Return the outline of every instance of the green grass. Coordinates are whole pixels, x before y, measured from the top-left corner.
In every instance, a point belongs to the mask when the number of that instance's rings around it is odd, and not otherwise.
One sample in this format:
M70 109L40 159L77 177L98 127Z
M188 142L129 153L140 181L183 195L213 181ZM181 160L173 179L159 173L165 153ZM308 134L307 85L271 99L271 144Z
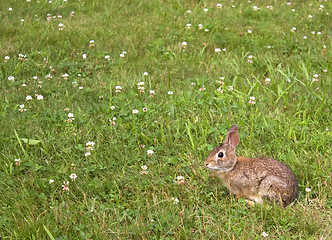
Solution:
M110 1L105 0L87 1L33 1L1 1L0 6L0 127L0 236L4 239L260 239L264 231L268 234L268 239L330 239L332 198L331 181L332 169L331 160L332 130L331 113L332 95L331 72L331 3L319 1L294 1L291 7L282 1L220 1L223 5L220 10L215 5L219 2L201 1L145 1L132 0ZM247 206L242 198L237 201L222 184L220 179L204 168L204 161L212 148L221 142L228 128L238 123L241 141L237 151L238 155L273 157L283 162L291 168L298 179L300 190L298 203L288 209L267 205ZM85 157L87 141L94 141L96 145L90 156ZM137 82L145 82L145 93L139 93ZM183 175L186 184L176 184L176 177ZM62 191L63 181L69 181L69 191ZM140 174L142 165L147 165L148 175ZM18 54L26 54L27 61L18 60ZM117 84L124 89L121 93L114 92ZM74 120L68 123L68 113L74 113ZM68 177L73 173L78 176L74 182ZM37 101L35 94L41 94L45 99ZM21 103L25 105L26 112L19 112ZM147 156L147 150L154 150L153 157ZM95 47L89 47L89 40L95 40ZM149 97L149 90L155 90L155 97ZM255 104L248 104L251 96L255 97ZM59 22L64 24L64 31L59 31ZM215 48L226 49L219 54L215 52ZM26 101L26 95L32 95L33 101ZM315 74L319 74L317 83L312 80ZM123 50L127 52L124 58L119 57ZM116 117L114 126L108 120ZM177 198L180 202L175 205L172 198ZM260 11L252 11L255 5L259 7ZM266 78L272 79L269 84L264 83ZM133 109L138 109L139 114L132 114ZM8 76L14 76L14 81L9 81ZM180 44L187 41L186 49ZM47 21L48 12L53 18ZM67 80L63 76L64 72L69 75ZM198 29L198 24L203 24L203 29ZM247 61L251 54L253 63ZM225 77L221 86L220 77ZM229 86L233 86L233 91L228 91ZM53 78L45 78L49 73ZM220 86L223 92L216 91ZM19 158L19 165L14 161Z

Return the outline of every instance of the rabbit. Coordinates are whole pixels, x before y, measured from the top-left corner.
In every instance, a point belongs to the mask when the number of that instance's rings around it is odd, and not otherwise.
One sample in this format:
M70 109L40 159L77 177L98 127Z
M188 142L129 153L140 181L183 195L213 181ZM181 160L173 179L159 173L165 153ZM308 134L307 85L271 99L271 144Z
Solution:
M240 197L244 197L249 204L261 203L265 200L283 205L285 207L294 202L298 197L298 184L294 173L285 165L277 160L265 157L249 158L241 156L237 157L235 152L235 148L239 143L238 125L233 125L228 131L223 144L213 149L205 161L205 166L211 170L215 170L223 182L230 192L236 195L237 199Z

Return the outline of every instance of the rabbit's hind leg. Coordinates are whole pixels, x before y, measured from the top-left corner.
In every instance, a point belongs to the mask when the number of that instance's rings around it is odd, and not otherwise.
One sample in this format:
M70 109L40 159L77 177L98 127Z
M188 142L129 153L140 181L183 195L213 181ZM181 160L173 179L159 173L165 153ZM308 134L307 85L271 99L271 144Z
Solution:
M283 203L284 206L285 199L284 201L285 196L285 192L287 192L287 188L286 190L287 185L281 181L278 177L273 176L270 176L266 177L260 182L258 195L262 196L263 199L271 202L278 203Z

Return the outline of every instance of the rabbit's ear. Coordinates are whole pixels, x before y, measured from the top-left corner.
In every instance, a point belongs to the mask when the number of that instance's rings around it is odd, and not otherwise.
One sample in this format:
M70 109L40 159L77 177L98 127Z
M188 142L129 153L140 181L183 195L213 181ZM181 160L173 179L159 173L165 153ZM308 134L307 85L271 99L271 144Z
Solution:
M228 140L228 144L233 148L235 148L239 143L239 135L237 131L235 132L236 131L229 133Z
M225 139L224 143L228 144L233 148L235 148L239 143L239 138L238 129L237 125L233 125L228 131L226 136Z

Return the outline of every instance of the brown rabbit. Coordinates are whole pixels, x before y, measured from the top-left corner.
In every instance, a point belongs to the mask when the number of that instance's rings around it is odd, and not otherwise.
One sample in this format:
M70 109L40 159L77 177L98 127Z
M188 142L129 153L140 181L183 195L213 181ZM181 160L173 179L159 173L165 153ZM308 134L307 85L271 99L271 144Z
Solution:
M228 131L223 144L213 149L209 155L205 162L205 166L212 170L216 170L218 175L229 190L238 197L242 197L256 202L257 203L263 203L263 199L273 202L280 203L285 207L298 198L298 184L295 176L291 170L285 165L277 160L264 157L253 158L241 157L236 157L235 148L239 143L238 125L233 125Z

